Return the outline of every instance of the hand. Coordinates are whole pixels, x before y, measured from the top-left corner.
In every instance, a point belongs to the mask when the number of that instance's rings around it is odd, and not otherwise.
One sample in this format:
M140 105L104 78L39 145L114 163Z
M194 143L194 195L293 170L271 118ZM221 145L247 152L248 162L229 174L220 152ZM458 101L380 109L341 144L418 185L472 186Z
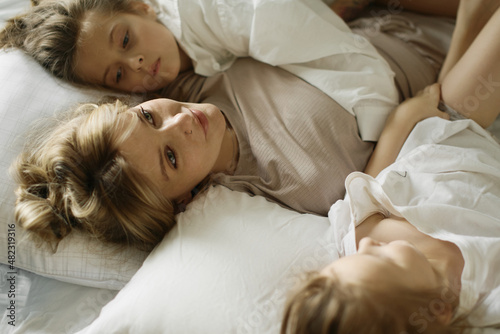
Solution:
M428 86L414 97L405 101L396 108L390 115L374 151L365 169L365 173L375 177L379 174L379 172L395 161L398 154L406 139L416 124L422 120L430 117L437 116L445 119L449 119L449 115L439 110L438 106L440 99L440 86L438 83Z
M389 117L388 121L393 122L404 127L408 127L412 128L419 122L427 118L436 116L445 119L449 119L449 115L446 113L438 109L438 107L440 100L441 89L439 84L435 83L427 87L421 91L414 97L406 100L397 107Z

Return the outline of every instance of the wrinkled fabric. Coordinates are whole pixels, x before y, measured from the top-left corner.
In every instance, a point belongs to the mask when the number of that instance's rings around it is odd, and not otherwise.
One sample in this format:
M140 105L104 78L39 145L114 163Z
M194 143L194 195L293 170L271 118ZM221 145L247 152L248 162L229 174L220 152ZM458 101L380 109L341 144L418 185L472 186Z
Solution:
M348 26L321 1L313 0L252 0L149 0L157 10L159 20L173 33L179 44L193 61L195 72L207 77L228 69L238 57L250 57L268 64L281 67L319 89L332 98L351 114L356 116L360 133L363 140L376 142L388 115L397 104L399 99L398 93L394 85L394 74L385 60L367 40L351 31Z

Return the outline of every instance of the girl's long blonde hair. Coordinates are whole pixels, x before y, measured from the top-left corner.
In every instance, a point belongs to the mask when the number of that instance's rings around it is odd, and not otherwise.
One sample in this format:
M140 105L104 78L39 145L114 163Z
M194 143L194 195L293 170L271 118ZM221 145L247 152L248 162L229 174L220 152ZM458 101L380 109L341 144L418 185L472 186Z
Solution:
M131 126L138 120L132 116L130 126L125 126L120 115L126 111L128 107L119 102L99 106L90 104L79 107L73 114L49 131L42 131L39 127L29 139L26 147L12 166L13 175L18 184L15 212L16 221L26 230L40 239L49 243L55 248L60 240L66 236L74 229L84 230L102 241L131 245L143 250L151 250L174 225L174 205L163 197L158 190L143 177L133 170L119 153L118 147L131 131Z
M336 333L363 334L420 334L424 333L435 334L454 334L462 332L464 326L443 324L433 315L433 308L442 307L447 307L443 297L443 288L426 291L418 291L397 287L390 291L383 291L378 287L343 283L336 277L322 275L316 272L309 273L302 284L294 290L287 302L282 323L281 334L332 334Z
M133 0L60 0L40 1L33 2L34 6L26 13L14 18L10 19L5 27L0 33L0 48L18 48L34 59L52 74L57 77L67 81L81 84L85 84L75 73L75 66L74 61L80 33L83 28L82 22L87 12L94 11L109 15L122 12L134 12L132 5Z

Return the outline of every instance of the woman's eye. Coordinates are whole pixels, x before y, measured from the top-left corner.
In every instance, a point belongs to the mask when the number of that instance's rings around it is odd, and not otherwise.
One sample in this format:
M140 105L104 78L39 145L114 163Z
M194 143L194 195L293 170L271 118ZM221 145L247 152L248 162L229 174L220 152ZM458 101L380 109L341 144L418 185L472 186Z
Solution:
M128 46L129 38L128 31L127 31L124 37L122 45L123 48L126 48L127 44Z
M166 155L168 159L171 163L174 168L176 168L176 159L175 155L173 151L167 148L166 153Z
M119 83L121 79L122 75L122 70L123 69L119 68L116 74L116 83Z
M154 125L154 119L151 113L143 108L144 107L140 106L142 116L146 119L146 121Z

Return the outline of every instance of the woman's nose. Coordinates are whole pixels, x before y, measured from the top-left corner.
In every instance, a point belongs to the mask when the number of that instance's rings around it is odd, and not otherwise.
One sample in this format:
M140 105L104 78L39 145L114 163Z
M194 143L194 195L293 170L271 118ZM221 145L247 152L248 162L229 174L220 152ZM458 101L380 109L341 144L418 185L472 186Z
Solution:
M193 116L186 113L180 112L173 116L168 119L166 123L167 123L164 129L170 129L170 130L174 129L182 135L189 135L193 133Z
M141 55L135 55L128 58L127 59L128 66L129 66L132 71L138 71L142 68L144 61L144 57Z

